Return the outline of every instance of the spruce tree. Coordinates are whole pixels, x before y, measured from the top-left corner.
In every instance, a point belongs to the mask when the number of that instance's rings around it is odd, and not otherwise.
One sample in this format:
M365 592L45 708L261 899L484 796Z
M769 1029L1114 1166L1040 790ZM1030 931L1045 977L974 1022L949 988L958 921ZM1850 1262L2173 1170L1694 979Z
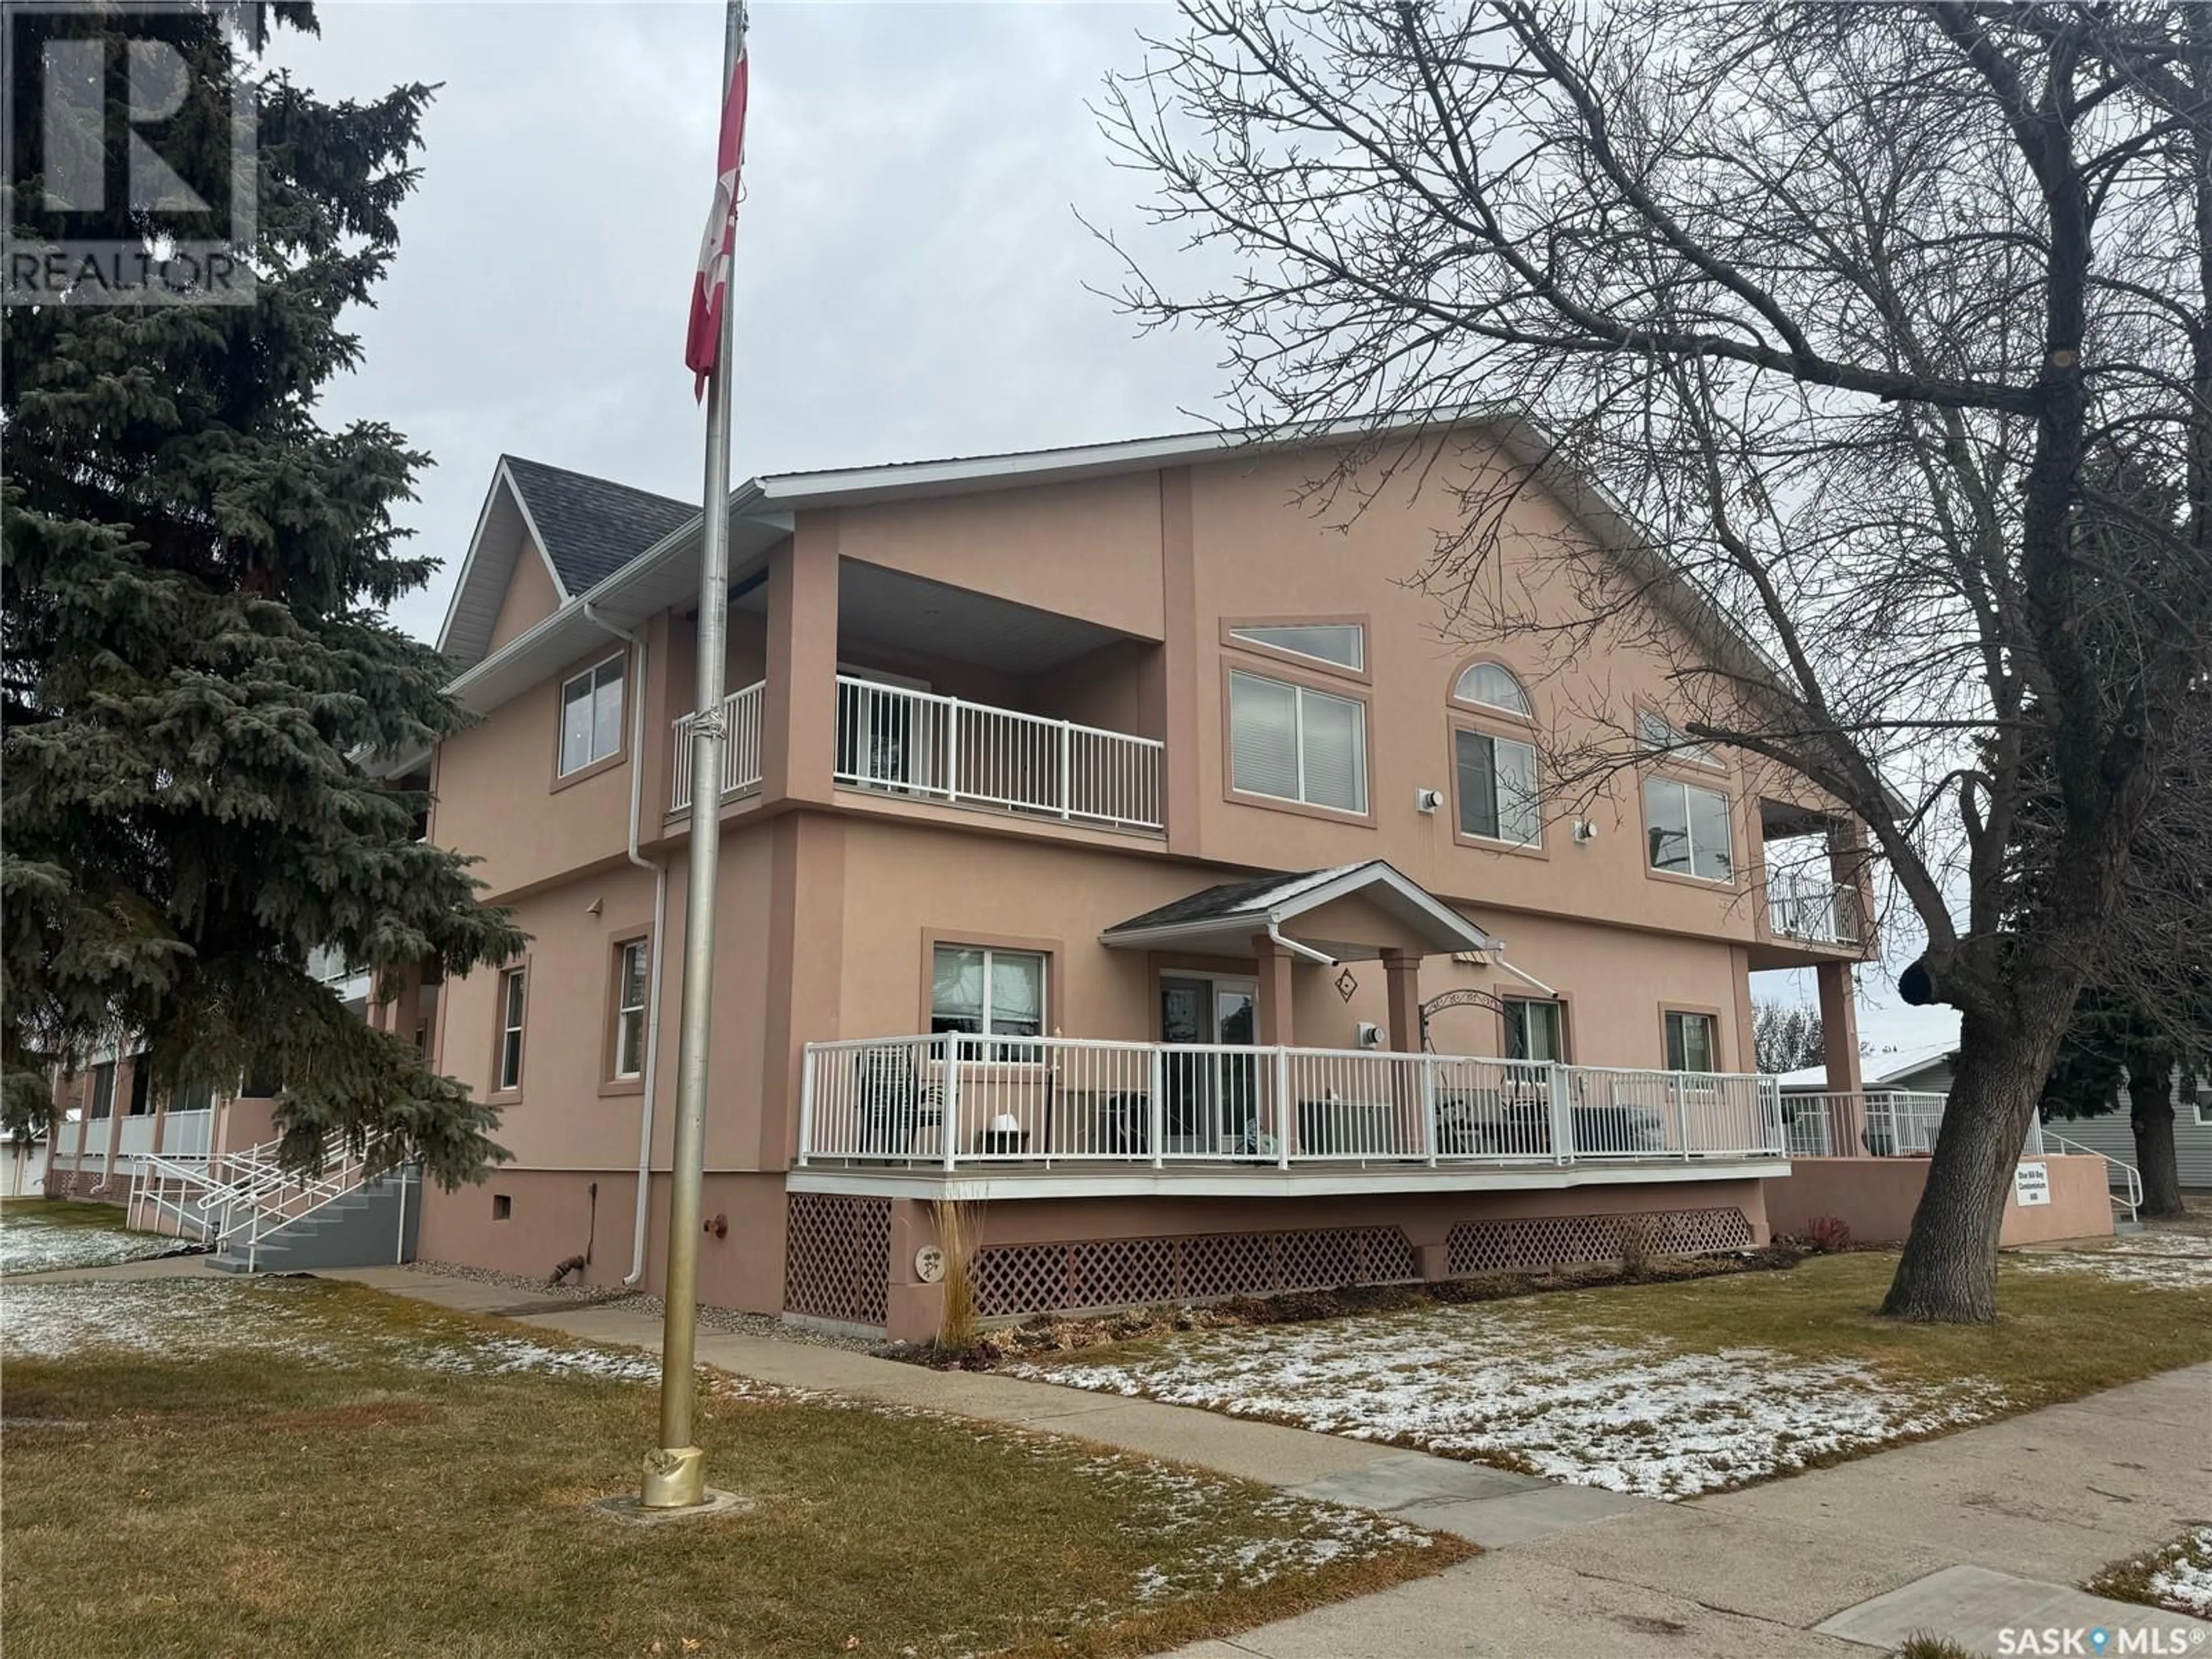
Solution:
M0 323L0 536L4 536L0 824L4 832L4 1012L0 1034L10 1127L52 1115L46 1072L111 1041L143 1044L160 1088L281 1076L277 1119L289 1156L305 1163L334 1130L455 1184L500 1158L495 1113L424 1066L412 1042L369 1028L307 971L318 946L372 965L386 995L411 968L452 975L507 958L524 942L504 912L479 903L467 860L416 839L427 798L386 781L390 757L419 753L465 723L438 653L391 625L385 609L428 579L436 562L409 549L393 515L428 458L375 421L327 427L317 416L323 388L361 358L346 308L367 303L398 248L395 210L413 188L427 86L409 83L368 103L323 101L253 55L268 21L314 33L311 8L255 9L246 41L211 7L168 14L161 31L197 70L244 52L257 112L258 220L252 246L236 249L258 278L250 305L11 307ZM163 137L187 178L219 174L228 133L198 80ZM8 200L10 240L20 249L52 234L24 194ZM37 142L35 100L10 99L18 154ZM145 13L95 14L95 27L143 34Z

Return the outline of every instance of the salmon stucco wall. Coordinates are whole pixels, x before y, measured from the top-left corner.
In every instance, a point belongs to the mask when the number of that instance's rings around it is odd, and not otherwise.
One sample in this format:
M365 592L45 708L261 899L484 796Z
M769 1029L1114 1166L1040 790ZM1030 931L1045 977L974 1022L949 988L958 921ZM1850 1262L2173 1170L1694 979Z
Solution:
M1768 1218L1777 1234L1801 1236L1817 1218L1834 1217L1850 1227L1854 1241L1864 1243L1900 1243L1907 1234L1924 1186L1929 1161L1924 1158L1807 1158L1793 1160L1790 1175L1765 1181ZM2112 1234L2113 1214L2107 1194L2107 1168L2103 1158L2051 1155L2041 1160L2050 1170L2051 1203L2022 1208L2008 1193L2000 1236L2002 1247Z

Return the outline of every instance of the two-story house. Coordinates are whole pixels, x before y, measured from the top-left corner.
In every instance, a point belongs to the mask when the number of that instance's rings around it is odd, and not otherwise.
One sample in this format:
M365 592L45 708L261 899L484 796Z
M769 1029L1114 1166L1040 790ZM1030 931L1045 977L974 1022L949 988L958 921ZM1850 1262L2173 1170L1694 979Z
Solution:
M933 1200L987 1201L973 1274L986 1315L1454 1273L1613 1255L1631 1224L1660 1249L1722 1249L1764 1238L1761 1179L1785 1169L1779 1096L1753 1073L1749 974L1770 967L1817 969L1838 1079L1856 1070L1849 967L1866 951L1850 826L1810 788L1760 784L1724 758L1671 745L1668 665L1627 650L1564 668L1445 640L1438 604L1408 586L1453 498L1402 481L1343 526L1298 503L1317 453L1206 435L755 479L733 495L725 775L702 1299L921 1335L935 1320ZM482 857L479 872L534 939L525 957L391 1016L427 1025L439 1065L503 1109L500 1139L515 1155L484 1187L424 1197L423 1255L535 1273L587 1253L594 1281L656 1278L664 1246L690 795L698 514L680 502L514 459L499 465L442 632L457 693L483 720L431 757L434 838ZM1547 736L1604 704L1655 751L1572 809L1547 795ZM1520 506L1535 535L1617 536L1589 511L1534 495ZM1820 869L1768 880L1768 842L1811 838ZM1477 465L1509 435L1472 424L1444 439L1448 465ZM1726 631L1685 592L1666 622L1692 649Z

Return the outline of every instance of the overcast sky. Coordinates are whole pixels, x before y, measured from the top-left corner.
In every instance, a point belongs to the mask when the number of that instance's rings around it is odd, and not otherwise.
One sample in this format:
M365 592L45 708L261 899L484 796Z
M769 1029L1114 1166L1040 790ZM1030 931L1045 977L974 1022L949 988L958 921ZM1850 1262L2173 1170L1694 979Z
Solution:
M1087 285L1113 289L1118 264L1076 216L1162 259L1174 245L1146 232L1138 210L1147 181L1114 166L1089 108L1105 72L1141 64L1140 31L1167 33L1176 18L1164 6L761 4L753 7L751 103L737 257L734 475L1109 440L1187 428L1212 416L1224 386L1214 343L1192 334L1145 337ZM680 356L692 271L712 186L722 20L720 3L369 4L322 4L320 40L279 40L279 58L323 95L369 98L410 78L441 86L425 120L422 186L401 211L402 246L374 311L355 319L366 351L362 371L331 392L325 417L388 420L436 459L405 520L447 571L394 611L410 632L434 637L497 455L505 451L692 500L699 491L702 425ZM1948 1040L1956 1016L1900 1009L1869 974L1861 1034L1876 1048ZM1759 977L1759 994L1810 995L1779 976Z

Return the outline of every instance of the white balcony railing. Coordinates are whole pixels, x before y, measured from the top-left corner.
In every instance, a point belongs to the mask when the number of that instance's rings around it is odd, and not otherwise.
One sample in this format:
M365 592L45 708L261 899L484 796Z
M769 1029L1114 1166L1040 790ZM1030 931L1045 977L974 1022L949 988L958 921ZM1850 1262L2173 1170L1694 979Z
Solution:
M758 682L726 696L722 702L725 742L722 793L726 798L759 787L762 779L762 712L765 682ZM674 720L671 812L684 811L691 805L695 715L688 713Z
M1862 942L1859 889L1789 871L1769 870L1766 879L1770 929L1775 935L1823 944L1850 945Z
M846 787L1127 830L1156 830L1161 828L1160 741L843 676L837 680L835 779Z
M1780 1097L1771 1077L1595 1068L1404 1053L939 1034L807 1044L805 1055L799 1159L943 1167L1064 1162L1152 1165L1202 1160L1256 1164L1563 1164L1574 1163L1784 1158Z
M1819 1092L1784 1094L1787 1151L1793 1157L1926 1157L1932 1154L1948 1099L1943 1093L1895 1091L1857 1093ZM2032 1158L2044 1155L2042 1123L2034 1120L2028 1127L2021 1155Z

